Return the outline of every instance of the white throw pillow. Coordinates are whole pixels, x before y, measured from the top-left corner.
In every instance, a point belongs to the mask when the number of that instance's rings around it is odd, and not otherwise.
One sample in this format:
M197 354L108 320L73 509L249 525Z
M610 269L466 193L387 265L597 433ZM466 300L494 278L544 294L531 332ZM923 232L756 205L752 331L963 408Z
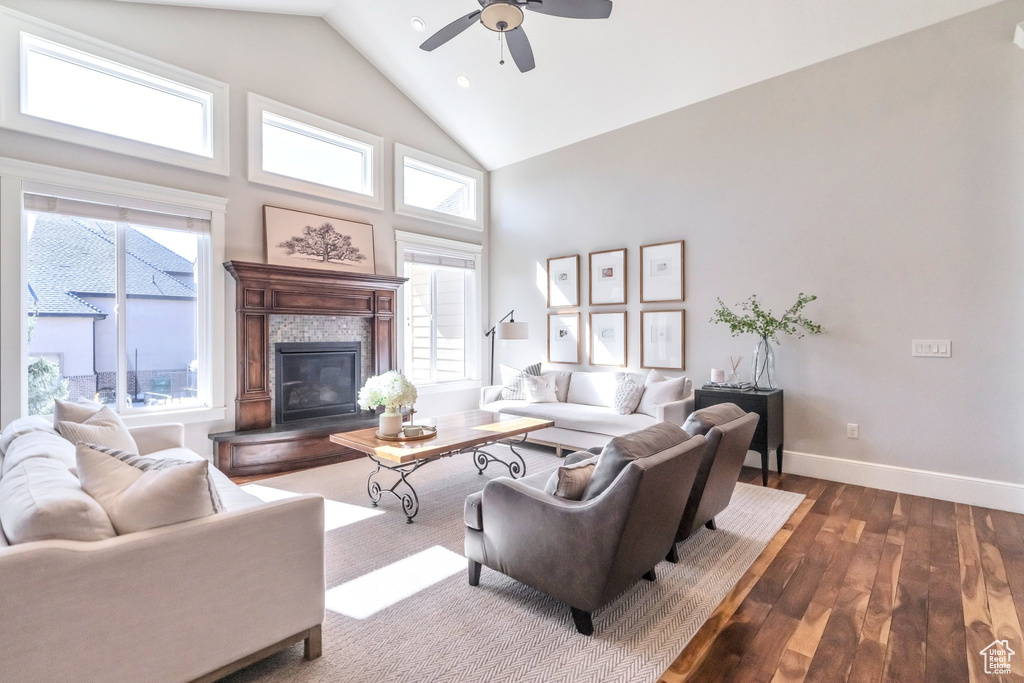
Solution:
M0 480L0 521L5 536L12 545L47 540L96 541L114 537L115 533L108 516L98 502L83 491L78 479L59 461L47 458L29 458L11 469Z
M659 371L652 371L647 377L643 394L635 412L656 417L656 407L663 404L681 400L688 396L692 387L691 381L686 376L670 379L665 377Z
M558 401L556 391L555 377L546 375L538 376L523 375L526 400L530 403L553 403Z
M633 413L637 408L645 391L643 376L633 373L615 372L616 386L613 408L621 415L627 415Z
M223 510L223 506L208 473L209 462L205 460L186 461L151 458L88 444L79 444L77 448L77 467L82 489L96 500L106 512L118 534L125 534L192 520L212 515Z
M524 376L538 376L541 374L540 369L540 363L535 363L520 370L516 368L502 364L499 366L503 387L501 398L505 400L523 400L526 398L523 380Z
M542 375L554 377L555 383L555 387L556 397L558 402L567 402L571 375L572 373L569 371L546 369L542 367Z
M138 453L138 446L119 416L108 407L104 406L81 423L63 421L59 423L58 430L63 437L74 444L88 443L121 450L132 453Z
M59 431L59 426L61 422L66 422L83 423L101 409L103 405L99 403L85 399L79 399L77 403L58 399L55 402L55 407L53 419L53 427Z

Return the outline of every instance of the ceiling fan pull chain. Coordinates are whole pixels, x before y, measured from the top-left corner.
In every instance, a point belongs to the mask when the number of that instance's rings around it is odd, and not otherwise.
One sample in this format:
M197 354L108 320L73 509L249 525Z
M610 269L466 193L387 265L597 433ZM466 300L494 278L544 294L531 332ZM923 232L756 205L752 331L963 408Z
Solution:
M499 64L503 66L505 62L503 54L503 45L504 47L503 38L503 32L499 32L499 40L500 56L500 60Z

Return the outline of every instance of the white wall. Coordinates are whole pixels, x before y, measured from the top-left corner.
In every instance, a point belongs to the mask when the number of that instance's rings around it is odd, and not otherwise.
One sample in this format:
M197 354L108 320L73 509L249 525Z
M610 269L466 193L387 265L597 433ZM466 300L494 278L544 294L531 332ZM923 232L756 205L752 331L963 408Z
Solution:
M221 177L0 129L0 156L35 162L229 198L226 222L226 254L229 259L261 261L265 258L261 206L267 204L323 213L375 224L375 258L378 274L395 274L394 227L480 243L485 237L482 233L393 214L393 143L397 141L477 169L482 167L320 18L109 2L104 0L2 0L5 6L225 82L230 86L231 176ZM246 97L248 90L384 137L384 210L363 209L252 184L246 178ZM227 368L226 389L229 419L233 414L234 378L234 288L227 288L227 355L220 364ZM231 419L221 423L189 426L189 445L205 455L212 451L206 435L210 430L230 429ZM0 259L16 258L6 246ZM0 362L20 362L5 357Z
M784 338L777 354L779 383L786 392L786 450L849 460L1024 484L1024 368L1019 347L1024 327L1024 53L1011 43L1014 27L1024 14L1024 1L1010 1L492 172L491 311L516 310L516 319L530 322L531 340L505 343L498 356L524 365L545 355L545 312L542 271L546 257L601 250L629 247L629 350L631 367L639 367L639 245L675 239L686 239L686 370L700 386L713 367L726 368L729 356L743 354L746 377L755 338L731 338L726 328L708 323L718 296L731 304L756 293L775 311L790 305L800 291L819 295L806 314L826 328L824 337ZM951 359L911 358L911 339L952 339ZM841 463L819 462L819 476L840 471ZM860 423L860 440L846 439L846 423ZM946 480L945 496L958 480ZM1024 507L1021 489L1011 491Z

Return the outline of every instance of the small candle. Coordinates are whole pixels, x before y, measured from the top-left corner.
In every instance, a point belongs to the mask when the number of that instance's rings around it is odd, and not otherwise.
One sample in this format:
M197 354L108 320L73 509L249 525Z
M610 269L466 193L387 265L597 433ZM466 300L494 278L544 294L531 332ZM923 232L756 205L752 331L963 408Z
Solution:
M725 380L725 371L722 369L714 369L714 367L711 371L711 381L717 383L723 383Z

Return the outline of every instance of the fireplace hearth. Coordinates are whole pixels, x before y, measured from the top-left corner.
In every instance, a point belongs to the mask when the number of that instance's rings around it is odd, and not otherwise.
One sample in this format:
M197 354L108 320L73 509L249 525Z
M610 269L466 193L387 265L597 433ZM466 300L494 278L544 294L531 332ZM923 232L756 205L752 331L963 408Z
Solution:
M277 424L309 419L358 413L357 393L360 386L361 346L360 342L301 342L297 343L276 343L275 348L275 402Z

